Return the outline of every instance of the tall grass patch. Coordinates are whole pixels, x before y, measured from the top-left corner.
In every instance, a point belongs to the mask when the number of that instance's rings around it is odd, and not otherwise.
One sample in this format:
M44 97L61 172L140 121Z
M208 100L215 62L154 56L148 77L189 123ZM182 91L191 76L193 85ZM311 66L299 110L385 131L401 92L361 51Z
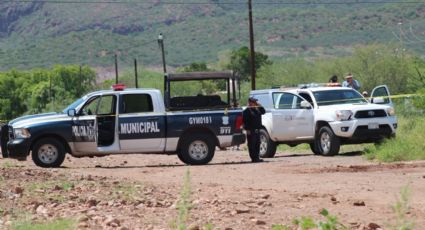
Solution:
M365 149L366 154L365 155L368 159L381 161L384 162L405 161L414 160L425 160L425 116L416 115L414 116L402 116L398 117L398 122L397 137L393 139L385 140L382 144L378 145L370 146Z

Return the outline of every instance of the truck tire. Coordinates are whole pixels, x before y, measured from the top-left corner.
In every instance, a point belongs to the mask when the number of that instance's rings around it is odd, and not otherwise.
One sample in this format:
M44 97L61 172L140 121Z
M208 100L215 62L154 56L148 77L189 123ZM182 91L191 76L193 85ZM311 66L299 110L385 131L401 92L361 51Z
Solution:
M263 158L273 158L275 155L277 146L275 142L271 140L269 135L267 131L265 129L261 129L260 132L260 157Z
M38 166L46 168L56 167L60 167L63 162L65 158L65 148L62 143L58 140L54 138L44 138L37 141L34 146L32 150L32 159L34 163Z
M187 138L183 140L181 148L178 154L179 159L185 163L191 165L203 165L209 163L212 159L214 155L215 151L215 147L213 139L210 135L201 134L186 136Z
M316 140L318 143L318 149L320 154L326 156L332 156L338 154L340 149L340 139L333 133L332 129L328 126L324 126L319 129L318 136L317 135Z
M321 154L317 141L313 141L315 142L309 144L310 146L311 151L316 155L321 155Z

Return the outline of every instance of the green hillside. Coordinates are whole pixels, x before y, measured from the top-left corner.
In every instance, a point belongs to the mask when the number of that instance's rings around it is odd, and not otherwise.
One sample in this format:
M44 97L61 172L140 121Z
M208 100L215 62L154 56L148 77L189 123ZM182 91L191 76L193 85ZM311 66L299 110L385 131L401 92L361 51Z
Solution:
M91 66L112 66L114 54L117 53L120 59L120 65L131 65L133 58L138 58L139 62L146 66L161 66L161 61L157 41L157 35L161 32L165 35L165 48L167 52L167 65L180 66L196 61L216 61L219 53L228 50L235 49L248 44L247 2L207 0L161 1L134 1L88 3L36 1L30 2L0 2L0 69L4 70L13 68L22 69L51 66L56 63L71 64L87 64ZM343 0L333 4L322 4L331 1L291 1L295 4L284 4L290 1L270 1L254 0L254 14L256 49L266 53L273 59L281 59L295 57L317 58L347 55L353 51L353 47L360 44L383 43L401 43L421 56L425 56L425 3L414 3L410 1L402 3L374 3L340 4L354 1Z

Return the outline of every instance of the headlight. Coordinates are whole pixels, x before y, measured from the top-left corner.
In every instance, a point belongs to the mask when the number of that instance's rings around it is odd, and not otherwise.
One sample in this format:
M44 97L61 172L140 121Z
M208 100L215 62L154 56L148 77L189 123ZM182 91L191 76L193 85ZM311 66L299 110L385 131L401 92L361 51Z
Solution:
M394 116L395 114L395 109L391 107L387 109L387 114L390 116Z
M353 115L353 112L350 110L337 110L336 113L336 118L341 121L350 120L352 115Z
M21 128L18 128L14 129L14 137L17 138L29 138L31 136L29 131L27 130L29 129Z

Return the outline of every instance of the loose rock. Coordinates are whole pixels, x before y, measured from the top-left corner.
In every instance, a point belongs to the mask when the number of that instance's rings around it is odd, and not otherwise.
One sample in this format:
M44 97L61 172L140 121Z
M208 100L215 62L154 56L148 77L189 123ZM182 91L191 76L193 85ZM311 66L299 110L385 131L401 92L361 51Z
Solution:
M365 206L365 202L360 200L356 200L358 201L354 201L353 204L355 206Z
M374 223L369 223L368 226L369 229L374 230L381 229L381 228L378 224Z

